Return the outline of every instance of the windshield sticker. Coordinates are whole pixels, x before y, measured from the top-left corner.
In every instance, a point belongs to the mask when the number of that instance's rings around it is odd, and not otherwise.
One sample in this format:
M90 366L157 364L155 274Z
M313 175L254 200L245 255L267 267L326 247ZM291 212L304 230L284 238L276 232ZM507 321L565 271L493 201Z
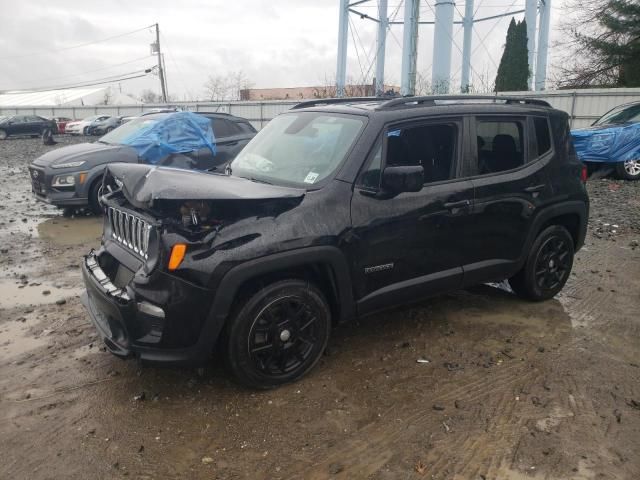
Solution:
M399 128L398 130L390 131L387 134L388 137L399 137L401 133L401 131Z
M304 183L313 184L317 179L319 175L318 173L313 172L309 172L305 179L304 178Z

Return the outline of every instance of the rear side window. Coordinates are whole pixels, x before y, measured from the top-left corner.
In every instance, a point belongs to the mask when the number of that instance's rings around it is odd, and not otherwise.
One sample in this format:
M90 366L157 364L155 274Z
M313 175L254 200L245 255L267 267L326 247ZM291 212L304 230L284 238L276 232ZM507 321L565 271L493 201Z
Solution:
M477 120L476 127L478 158L478 170L480 175L505 171L520 167L526 163L524 145L523 122L516 120Z
M239 134L239 128L233 123L223 119L218 118L214 118L212 121L212 125L214 136L217 138L222 138L231 136Z
M551 140L549 127L547 119L542 117L535 117L533 118L537 142L537 148L538 156L542 156L551 150Z
M244 133L255 133L256 131L254 127L250 124L246 122L235 122L235 125Z

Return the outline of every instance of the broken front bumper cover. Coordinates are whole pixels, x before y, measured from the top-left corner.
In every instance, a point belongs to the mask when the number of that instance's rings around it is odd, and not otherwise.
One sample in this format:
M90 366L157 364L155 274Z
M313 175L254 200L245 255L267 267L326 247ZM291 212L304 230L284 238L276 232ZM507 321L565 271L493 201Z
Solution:
M125 288L118 288L101 267L98 256L92 252L83 259L82 270L86 291L82 296L82 301L88 312L91 320L108 350L120 358L137 357L146 362L173 365L194 365L203 363L212 355L211 345L200 338L192 344L185 347L175 347L166 343L175 342L178 335L175 329L186 332L191 324L185 316L185 303L164 305L151 303L136 293L130 284ZM205 291L165 275L161 282L163 286L162 291L183 291L181 297L188 301L197 303L203 299ZM194 325L193 330L197 329L199 334L201 327Z

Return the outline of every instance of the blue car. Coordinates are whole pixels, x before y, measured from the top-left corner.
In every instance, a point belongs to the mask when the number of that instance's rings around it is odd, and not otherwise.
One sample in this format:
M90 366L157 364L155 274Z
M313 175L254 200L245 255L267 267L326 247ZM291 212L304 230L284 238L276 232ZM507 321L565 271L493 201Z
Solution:
M630 180L640 180L640 102L634 102L615 107L597 120L590 128L573 130L572 134L576 151L581 161L588 164L595 164L610 165L614 167L619 177Z

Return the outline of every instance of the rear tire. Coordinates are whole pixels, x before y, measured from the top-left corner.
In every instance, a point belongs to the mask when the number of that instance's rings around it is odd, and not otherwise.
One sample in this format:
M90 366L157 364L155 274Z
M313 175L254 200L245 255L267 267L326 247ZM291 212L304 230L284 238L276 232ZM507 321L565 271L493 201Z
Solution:
M537 301L547 300L555 296L564 286L570 275L574 256L574 246L573 239L567 229L559 225L553 225L542 231L534 241L524 266L515 276L509 279L509 283L513 291L518 295L528 300Z
M277 281L254 293L236 312L227 325L226 334L226 362L230 370L241 384L252 388L267 389L298 380L316 365L326 347L331 329L331 311L321 291L308 282L295 279Z
M102 186L102 178L98 178L98 179L94 181L89 191L89 195L88 199L89 207L92 212L97 215L101 215L103 213L103 209L99 201L99 198L101 194Z
M635 160L629 160L624 162L620 162L616 163L616 171L619 178L627 180L636 180L640 179L640 159Z

